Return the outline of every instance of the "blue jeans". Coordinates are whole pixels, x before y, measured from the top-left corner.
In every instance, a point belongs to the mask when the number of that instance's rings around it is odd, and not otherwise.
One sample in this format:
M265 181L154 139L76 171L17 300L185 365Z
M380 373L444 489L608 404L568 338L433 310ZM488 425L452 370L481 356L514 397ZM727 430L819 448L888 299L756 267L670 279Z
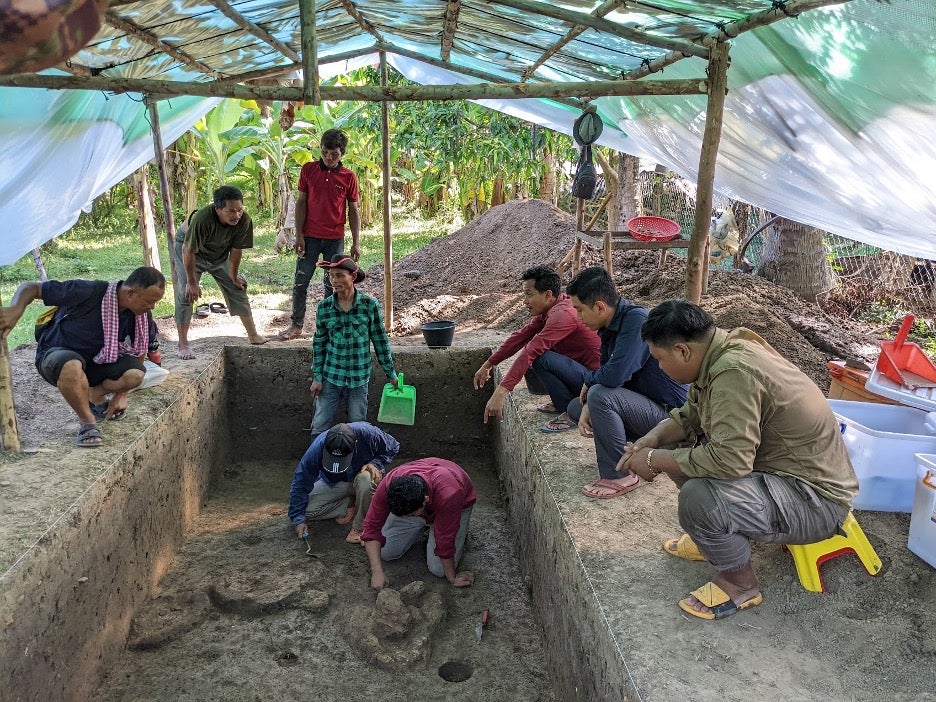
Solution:
M366 421L368 405L368 383L352 388L335 385L323 379L323 388L316 400L311 429L311 439L314 440L317 435L329 429L332 425L342 399L347 399L348 422Z
M304 238L305 246L304 256L297 259L293 292L291 321L294 326L302 328L305 321L309 285L317 269L316 265L320 257L324 260L330 260L333 255L344 251L344 239L322 239L311 237ZM324 286L324 298L329 297L333 292L326 272L323 268Z
M558 413L565 412L570 401L574 398L579 396L587 370L585 366L570 358L554 351L548 350L533 361L531 369L537 377L546 387L553 405Z

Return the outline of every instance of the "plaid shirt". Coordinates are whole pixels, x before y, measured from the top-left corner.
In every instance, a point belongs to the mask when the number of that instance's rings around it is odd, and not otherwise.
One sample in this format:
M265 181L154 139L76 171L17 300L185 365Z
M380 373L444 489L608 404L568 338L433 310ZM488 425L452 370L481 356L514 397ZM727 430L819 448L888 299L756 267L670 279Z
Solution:
M336 296L330 296L317 305L316 330L313 340L313 362L311 367L315 381L327 381L339 387L358 387L369 382L371 370L370 345L372 341L378 361L391 381L396 378L393 361L378 302L373 298L356 290L350 310L345 313L336 303Z

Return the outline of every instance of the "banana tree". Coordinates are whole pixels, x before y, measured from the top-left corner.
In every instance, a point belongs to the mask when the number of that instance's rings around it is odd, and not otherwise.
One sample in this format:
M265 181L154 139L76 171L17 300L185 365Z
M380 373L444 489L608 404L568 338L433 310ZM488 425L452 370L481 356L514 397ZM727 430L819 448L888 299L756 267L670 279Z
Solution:
M228 136L227 132L237 125L245 110L239 101L227 99L221 102L193 126L191 130L198 138L198 151L203 167L207 172L209 191L225 183L241 160L231 160L236 146Z

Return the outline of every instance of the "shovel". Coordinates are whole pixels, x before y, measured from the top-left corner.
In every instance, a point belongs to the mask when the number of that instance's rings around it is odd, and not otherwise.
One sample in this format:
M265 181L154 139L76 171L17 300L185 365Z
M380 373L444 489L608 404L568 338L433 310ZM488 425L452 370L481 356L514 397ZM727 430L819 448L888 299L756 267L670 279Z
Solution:
M379 422L407 425L413 425L415 420L416 390L414 386L405 386L404 381L404 375L401 371L398 375L397 388L391 383L386 383L383 389L377 418Z

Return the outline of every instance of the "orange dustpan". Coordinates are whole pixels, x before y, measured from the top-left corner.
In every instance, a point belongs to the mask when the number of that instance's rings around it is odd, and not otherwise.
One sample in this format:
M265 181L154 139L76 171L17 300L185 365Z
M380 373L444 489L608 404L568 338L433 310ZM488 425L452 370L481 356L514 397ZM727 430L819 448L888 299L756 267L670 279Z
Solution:
M914 315L906 315L895 340L881 343L882 351L877 363L877 370L894 382L914 390L921 388L936 388L936 367L926 354L917 344L905 342L907 335L914 321Z

